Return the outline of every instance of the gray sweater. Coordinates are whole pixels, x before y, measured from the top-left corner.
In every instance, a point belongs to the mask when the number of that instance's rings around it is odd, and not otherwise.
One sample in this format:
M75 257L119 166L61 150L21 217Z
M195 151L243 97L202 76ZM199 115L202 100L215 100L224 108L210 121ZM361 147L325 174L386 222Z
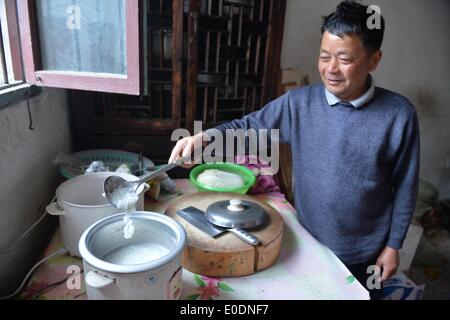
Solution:
M386 245L395 249L401 248L415 208L418 185L419 161L419 129L415 108L407 99L396 93L377 87L372 98L360 108L339 103L331 107L327 102L323 85L297 88L272 101L260 110L214 128L223 132L227 129L279 129L280 141L291 144L295 187L295 206L299 221L315 238L328 247L346 264L356 264L375 258Z

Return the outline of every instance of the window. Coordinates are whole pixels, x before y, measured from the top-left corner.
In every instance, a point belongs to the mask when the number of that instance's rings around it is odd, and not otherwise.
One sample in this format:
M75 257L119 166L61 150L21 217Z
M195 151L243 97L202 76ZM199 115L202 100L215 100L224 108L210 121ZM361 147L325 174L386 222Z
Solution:
M14 0L0 0L0 25L1 29L0 36L0 89L5 89L14 85L21 83L23 79L19 37L17 19L17 14L15 2Z
M141 48L140 27L142 16L139 11L142 2L138 0L17 0L25 76L28 83L44 86L139 95L142 89L141 72Z

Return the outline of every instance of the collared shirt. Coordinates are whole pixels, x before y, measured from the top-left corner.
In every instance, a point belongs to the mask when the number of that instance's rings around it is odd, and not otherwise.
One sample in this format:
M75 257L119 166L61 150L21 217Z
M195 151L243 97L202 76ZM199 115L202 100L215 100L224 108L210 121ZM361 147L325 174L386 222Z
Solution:
M375 89L375 83L374 79L372 75L369 75L370 79L370 86L368 90L362 95L358 98L349 102L345 102L340 99L332 93L325 88L325 93L327 101L330 106L336 105L337 103L348 104L352 105L353 107L357 109L361 107L365 104L373 97Z

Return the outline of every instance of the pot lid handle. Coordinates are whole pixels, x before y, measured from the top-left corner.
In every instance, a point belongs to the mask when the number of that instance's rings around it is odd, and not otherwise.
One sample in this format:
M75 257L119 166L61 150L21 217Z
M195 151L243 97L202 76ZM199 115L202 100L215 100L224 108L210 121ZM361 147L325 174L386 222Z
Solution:
M51 215L53 215L58 216L56 215L62 216L66 216L67 214L67 213L64 209L59 206L57 202L53 202L46 206L46 212L50 214Z
M235 212L239 212L244 210L246 208L242 205L242 201L239 199L232 199L229 201L229 205L227 207L228 210Z

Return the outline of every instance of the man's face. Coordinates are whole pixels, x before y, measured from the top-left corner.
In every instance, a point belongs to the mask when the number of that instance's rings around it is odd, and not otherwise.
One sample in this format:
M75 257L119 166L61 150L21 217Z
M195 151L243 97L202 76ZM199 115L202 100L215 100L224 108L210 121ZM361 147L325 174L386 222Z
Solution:
M322 37L318 64L318 68L323 82L327 89L341 100L350 101L359 97L368 89L366 88L368 74L376 68L381 58L381 51L379 50L371 55L369 55L363 46L361 39L357 36L351 35L344 35L342 38L325 31Z

